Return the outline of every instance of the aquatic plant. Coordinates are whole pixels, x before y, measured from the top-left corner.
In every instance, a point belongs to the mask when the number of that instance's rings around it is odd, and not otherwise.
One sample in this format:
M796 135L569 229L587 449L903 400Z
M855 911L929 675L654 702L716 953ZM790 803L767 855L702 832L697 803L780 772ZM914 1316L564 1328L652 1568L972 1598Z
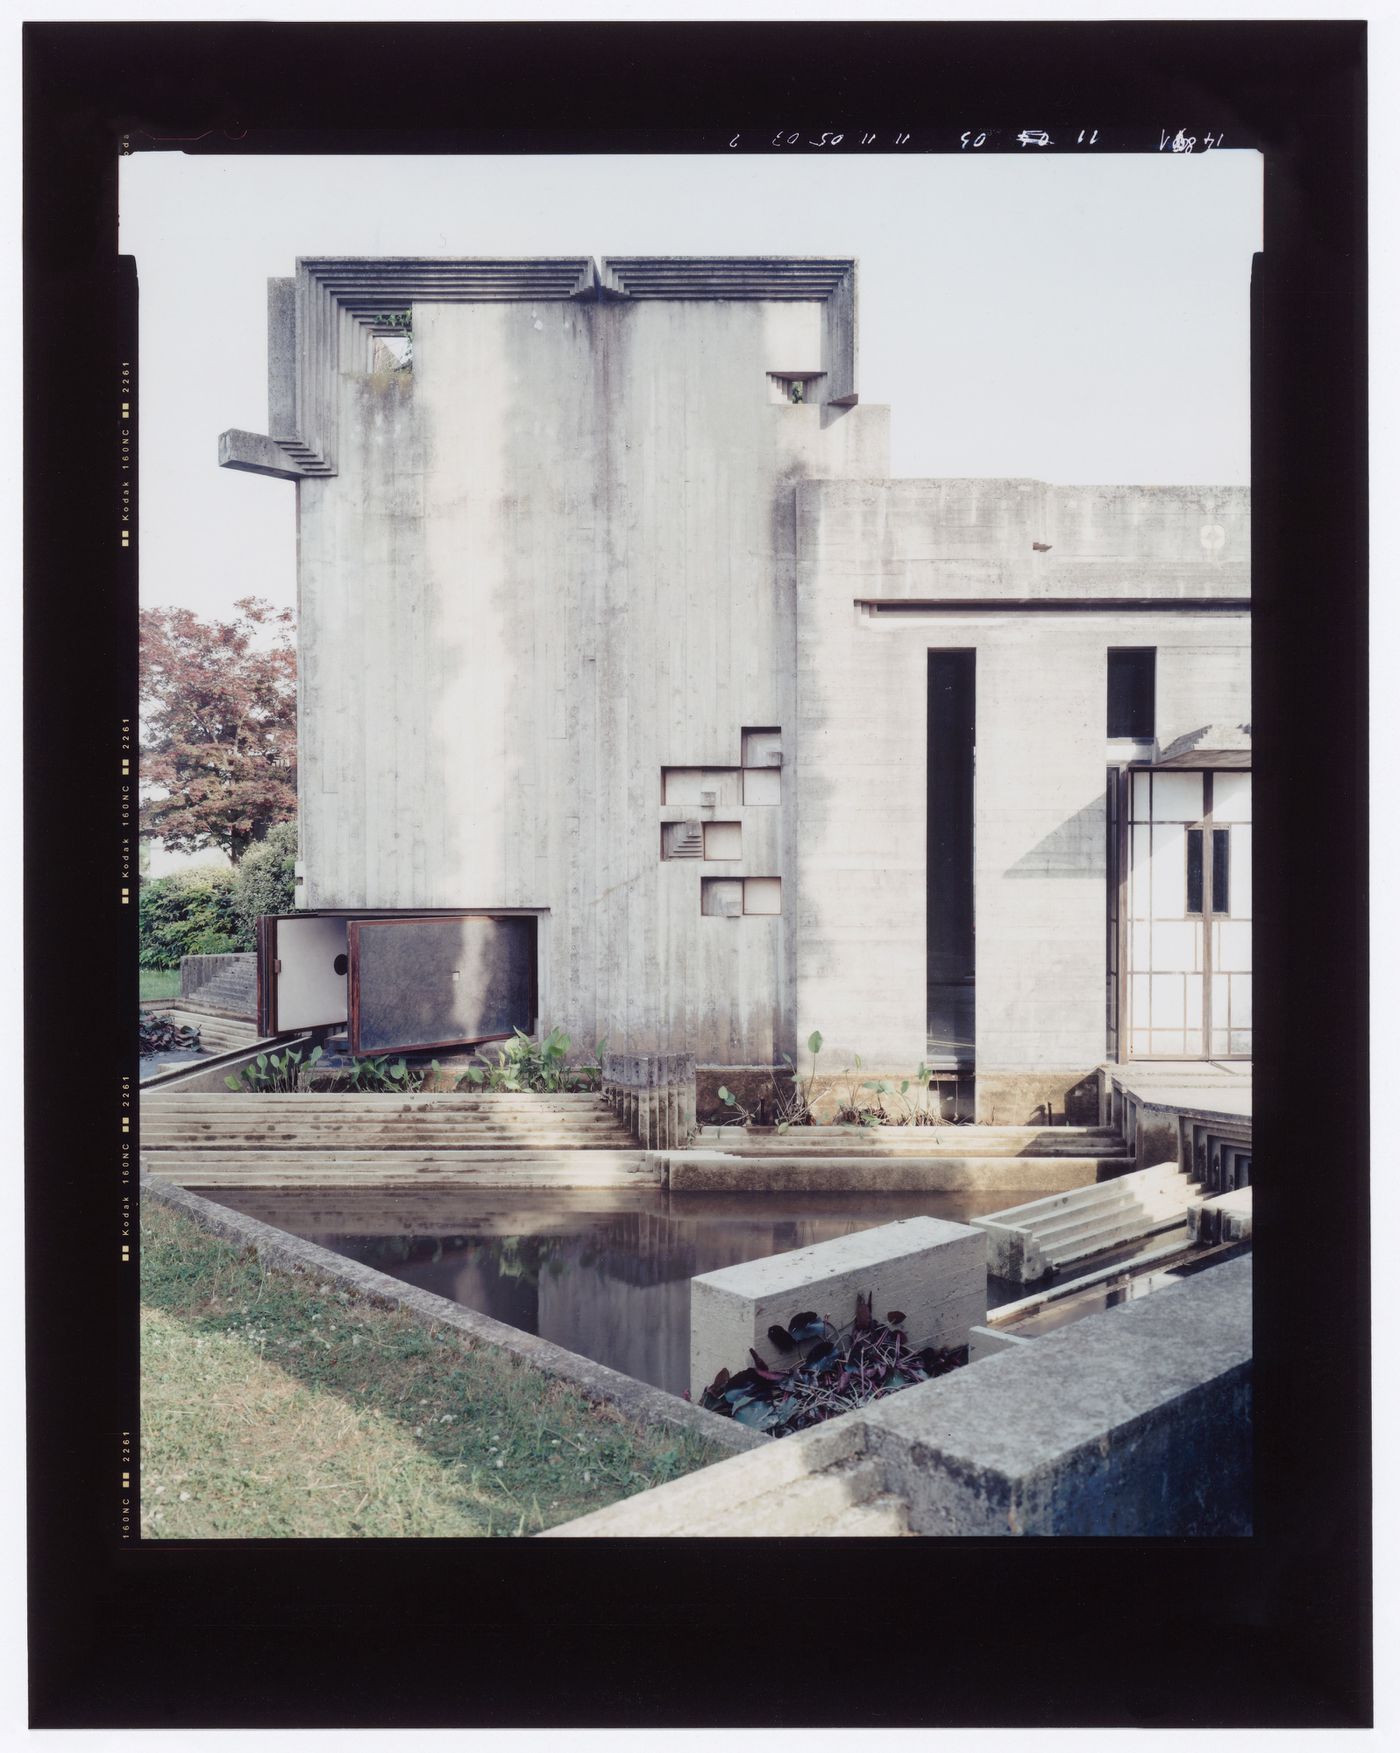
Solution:
M799 1311L783 1326L769 1327L768 1340L780 1354L805 1352L784 1367L774 1368L751 1348L752 1366L732 1375L724 1368L701 1394L701 1406L776 1437L791 1434L870 1403L900 1389L937 1377L967 1362L967 1347L913 1349L904 1328L905 1312L891 1309L882 1322L872 1316L873 1291L857 1295L854 1320L840 1331L816 1311Z

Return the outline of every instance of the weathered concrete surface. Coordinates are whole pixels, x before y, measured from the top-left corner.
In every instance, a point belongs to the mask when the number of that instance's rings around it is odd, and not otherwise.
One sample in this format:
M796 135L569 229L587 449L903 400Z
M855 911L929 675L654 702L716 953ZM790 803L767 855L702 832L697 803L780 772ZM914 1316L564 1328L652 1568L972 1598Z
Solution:
M924 778L929 648L976 651L976 1062L979 1120L1027 1121L1044 1102L1072 1114L1105 1049L1106 735L1107 649L1153 645L1157 655L1157 738L1163 743L1208 721L1249 715L1248 616L1210 610L1210 601L1248 597L1248 492L1231 488L1058 488L1034 481L803 481L797 488L798 556L796 796L800 823L796 1038L820 1028L832 1058L911 1067L923 1056L926 1036L926 812ZM1076 597L1199 600L1199 613L1148 609L1075 615L1022 612L1017 604ZM1007 609L896 615L862 612L862 601L1001 601Z
M887 1399L863 1414L872 1450L884 1460L887 1484L907 1500L912 1528L925 1534L1112 1534L1142 1536L1249 1534L1251 1525L1252 1441L1251 1409L1252 1261L1246 1258L1221 1265L1135 1303L1092 1316L969 1369Z
M1218 1266L1136 1303L1106 1311L819 1427L618 1503L539 1537L663 1537L772 1532L808 1534L830 1530L843 1499L852 1509L878 1500L902 1505L914 1534L1003 1536L1037 1534L1145 1536L1248 1535L1252 1518L1251 1263L1247 1258ZM888 1524L850 1532L894 1532Z
M541 960L541 1018L590 1044L606 1036L613 1051L691 1051L712 1063L771 1062L791 1013L792 809L783 770L778 805L726 803L722 818L740 824L741 860L661 860L660 822L695 810L661 808L663 766L738 768L743 728L793 725L794 481L804 476L882 472L888 451L885 410L769 403L768 371L821 366L822 326L801 302L650 297L636 302L415 302L412 371L340 377L337 477L300 483L302 826L308 906L510 906L547 910L551 929ZM700 876L785 878L782 913L729 920L700 917Z
M969 1334L969 1363L975 1363L1000 1352L1033 1343L1032 1339L1001 1331L985 1325L976 1325L971 1328Z
M695 1277L691 1281L690 1341L691 1395L697 1400L722 1367L734 1373L749 1366L751 1348L772 1368L794 1360L794 1352L782 1353L767 1336L771 1326L785 1326L797 1312L811 1309L840 1330L854 1317L857 1296L872 1291L876 1317L891 1309L905 1312L905 1329L913 1346L959 1347L967 1343L968 1329L986 1316L986 1238L977 1228L930 1217L914 1217Z
M203 1228L257 1254L258 1258L276 1269L309 1274L322 1282L332 1283L378 1306L400 1308L431 1327L445 1327L474 1342L507 1352L527 1366L564 1381L593 1401L609 1404L639 1422L668 1425L735 1451L767 1446L770 1438L552 1343L382 1273L257 1220L222 1207L182 1187L142 1178L139 1196L181 1212Z
M256 955L251 952L229 954L182 956L180 967L181 1001L209 1012L255 1021L257 1013L257 984Z
M810 1156L794 1152L791 1156L744 1156L694 1149L675 1153L655 1153L671 1190L697 1192L753 1191L828 1192L838 1187L846 1191L995 1191L1007 1193L1046 1193L1089 1185L1116 1175L1125 1166L1123 1157L1051 1157L859 1155Z

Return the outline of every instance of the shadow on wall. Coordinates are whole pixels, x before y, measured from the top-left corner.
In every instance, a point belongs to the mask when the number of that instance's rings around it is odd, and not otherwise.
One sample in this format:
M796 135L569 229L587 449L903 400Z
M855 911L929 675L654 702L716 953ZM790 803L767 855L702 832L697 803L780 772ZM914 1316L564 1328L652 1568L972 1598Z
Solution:
M1015 878L1038 877L1063 878L1104 877L1106 873L1106 799L1103 793L1061 823L1010 867L1005 874Z

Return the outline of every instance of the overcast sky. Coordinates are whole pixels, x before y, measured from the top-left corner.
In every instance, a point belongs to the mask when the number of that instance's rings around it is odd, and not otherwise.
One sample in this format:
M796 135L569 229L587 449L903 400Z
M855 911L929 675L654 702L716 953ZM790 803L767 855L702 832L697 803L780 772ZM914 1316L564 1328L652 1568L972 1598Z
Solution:
M897 476L1021 476L1061 483L1248 483L1249 258L1261 245L1262 158L1251 151L1066 158L1027 151L1020 156L774 157L248 158L139 154L121 161L121 250L136 257L140 279L141 557L143 602L222 614L243 594L295 604L294 486L217 467L217 435L228 427L267 431L265 280L292 273L297 255L828 254L860 257L860 399L892 406L892 472Z

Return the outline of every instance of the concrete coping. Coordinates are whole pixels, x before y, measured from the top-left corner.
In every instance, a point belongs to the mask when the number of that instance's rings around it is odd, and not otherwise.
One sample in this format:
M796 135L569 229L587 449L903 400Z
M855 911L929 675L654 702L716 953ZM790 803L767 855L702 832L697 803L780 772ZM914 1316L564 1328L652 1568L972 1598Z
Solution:
M446 1327L472 1341L511 1354L530 1367L567 1383L592 1402L608 1404L642 1425L667 1425L733 1452L768 1446L771 1437L538 1337L409 1284L258 1220L221 1206L174 1183L157 1181L142 1174L139 1196L180 1212L205 1230L241 1247L254 1249L259 1259L276 1269L315 1276L375 1305L400 1309L427 1326Z

